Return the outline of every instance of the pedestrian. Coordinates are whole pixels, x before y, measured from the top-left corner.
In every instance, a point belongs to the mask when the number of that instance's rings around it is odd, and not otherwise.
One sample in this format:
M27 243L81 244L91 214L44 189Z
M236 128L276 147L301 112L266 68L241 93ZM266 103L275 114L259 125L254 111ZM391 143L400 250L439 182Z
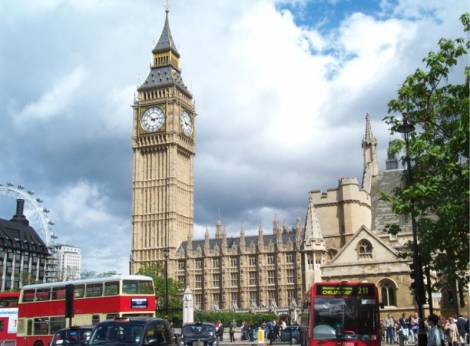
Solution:
M249 329L248 324L246 321L243 321L241 327L241 340L243 341L248 340Z
M223 341L224 327L221 321L220 320L218 321L219 325L219 329L218 329L220 341Z
M439 328L438 323L439 320L437 316L433 314L431 314L428 318L428 320L430 328L427 334L427 346L444 346L443 341L444 338L442 330Z
M230 342L235 342L235 336L236 321L234 320L233 319L230 323L229 328Z
M465 318L460 314L459 314L456 322L460 338L459 342L462 346L465 344L466 334L466 328L467 322Z
M269 323L268 332L268 337L270 341L270 345L272 345L276 338L276 322L274 319L273 321Z
M448 332L449 341L448 339L449 346L458 346L460 342L460 336L458 330L457 324L455 323L455 319L452 317L450 317L448 322L445 328Z
M416 343L417 341L417 336L419 328L419 323L418 318L416 313L415 313L409 316L409 331L411 342L412 343Z
M386 342L390 344L393 344L393 336L394 322L390 314L388 314L384 321L384 325L386 333Z

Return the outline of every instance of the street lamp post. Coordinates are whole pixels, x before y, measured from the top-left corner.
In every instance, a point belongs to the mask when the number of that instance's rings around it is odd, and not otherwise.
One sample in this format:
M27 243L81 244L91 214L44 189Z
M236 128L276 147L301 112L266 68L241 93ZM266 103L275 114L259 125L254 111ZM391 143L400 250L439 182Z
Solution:
M413 199L411 202L411 218L413 242L413 265L415 273L414 277L415 285L415 290L414 294L418 309L419 324L418 341L418 346L426 346L427 342L426 337L426 332L424 322L424 311L423 307L425 300L424 290L423 271L419 249L417 236L416 215ZM414 132L415 128L408 120L405 115L403 118L403 123L398 127L397 131L403 134L405 142L405 157L407 176L407 186L411 186L413 179L413 175L411 165L411 160L409 154L409 137L412 132Z
M169 256L168 251L165 251L164 256L164 270L165 288L165 312L167 319L168 317L168 258Z

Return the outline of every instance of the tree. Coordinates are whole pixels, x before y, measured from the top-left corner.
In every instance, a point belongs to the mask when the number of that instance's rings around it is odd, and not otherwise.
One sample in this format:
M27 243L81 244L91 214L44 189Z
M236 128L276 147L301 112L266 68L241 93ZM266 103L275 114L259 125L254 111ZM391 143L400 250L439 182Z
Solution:
M415 131L411 133L408 152L412 165L412 181L390 194L383 194L383 198L391 202L395 214L409 214L415 212L420 253L424 262L437 272L440 287L463 287L468 283L469 243L468 233L469 225L469 92L470 69L468 65L463 66L468 60L467 51L470 47L470 42L461 38L452 40L443 38L438 41L439 48L437 52L430 52L423 60L427 68L417 70L406 78L399 90L397 97L388 103L388 115L384 119L391 129L392 134L397 132L404 119L415 126ZM470 14L466 13L460 17L466 33L470 32ZM449 82L450 73L459 74L463 70L463 79L462 84ZM392 150L397 153L403 150L404 140L394 140ZM389 225L388 229L391 234L401 231L397 225Z
M137 274L144 275L152 277L154 283L156 296L158 300L159 309L165 306L165 279L162 267L158 264L151 264L145 266L138 271ZM173 311L182 309L182 296L181 292L180 292L182 288L180 283L169 277L168 280L168 308Z

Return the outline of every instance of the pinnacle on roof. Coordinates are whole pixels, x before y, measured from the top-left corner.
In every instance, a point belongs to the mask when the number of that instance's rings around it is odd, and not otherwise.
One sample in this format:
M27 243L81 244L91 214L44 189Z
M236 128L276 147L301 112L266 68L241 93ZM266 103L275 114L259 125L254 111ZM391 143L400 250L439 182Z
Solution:
M363 143L375 143L376 141L376 140L372 132L372 131L369 114L367 112L366 114L366 127L364 136L363 141Z
M166 51L171 50L175 55L180 56L176 48L176 46L173 40L170 29L168 15L169 11L170 10L166 9L166 16L164 26L161 35L157 44L153 50L152 52L154 53Z

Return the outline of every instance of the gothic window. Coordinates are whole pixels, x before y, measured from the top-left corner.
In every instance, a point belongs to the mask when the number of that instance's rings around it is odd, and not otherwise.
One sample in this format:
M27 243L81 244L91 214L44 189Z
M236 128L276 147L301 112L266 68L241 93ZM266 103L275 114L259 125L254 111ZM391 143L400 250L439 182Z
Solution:
M257 282L257 273L254 271L250 272L249 273L249 282L250 286L256 286Z
M202 259L198 259L195 261L195 265L196 269L202 269L203 266Z
M290 253L286 254L286 263L294 263L294 257L293 253Z
M333 249L329 249L328 252L328 256L331 261L334 257L335 257L338 252L337 250L332 248Z
M218 309L220 306L220 294L218 293L214 293L213 296L213 304L217 306Z
M249 259L249 265L252 266L256 266L256 256L250 256Z
M203 279L202 275L196 275L195 278L195 288L202 288L202 283Z
M294 270L287 270L287 283L294 283Z
M269 303L272 304L272 303L276 304L276 291L274 290L269 290L268 293Z
M295 290L287 290L287 295L288 301L289 307L294 299L295 302Z
M178 261L178 270L183 271L185 270L185 261Z
M219 288L220 286L220 274L213 274L213 287L215 288Z
M250 294L250 304L253 306L257 306L258 304L258 293L255 291L251 291Z
M232 292L231 295L231 300L232 306L237 306L238 308L239 302L238 293L234 292Z
M179 275L178 277L178 281L184 288L185 284L185 276L183 275Z
M388 279L384 279L380 281L379 285L381 294L382 302L385 306L397 306L396 297L396 290L397 288L394 282Z
M220 264L219 258L213 258L213 266L214 268L218 268Z
M200 309L202 306L202 294L196 294L195 297L195 307Z
M238 273L231 273L231 285L232 287L236 287L238 286L239 278Z
M307 265L308 269L313 269L313 255L314 254L310 253L308 254L307 255Z
M367 240L366 239L362 239L359 243L358 246L358 250L359 258L372 258L372 252L373 248L371 243Z
M231 266L234 267L238 267L238 258L236 257L231 257L230 262L231 260Z
M268 271L267 273L268 279L268 284L270 285L274 285L275 283L275 272L273 269L272 271Z
M275 263L275 256L273 255L268 255L267 261L268 263L268 265L274 265Z

